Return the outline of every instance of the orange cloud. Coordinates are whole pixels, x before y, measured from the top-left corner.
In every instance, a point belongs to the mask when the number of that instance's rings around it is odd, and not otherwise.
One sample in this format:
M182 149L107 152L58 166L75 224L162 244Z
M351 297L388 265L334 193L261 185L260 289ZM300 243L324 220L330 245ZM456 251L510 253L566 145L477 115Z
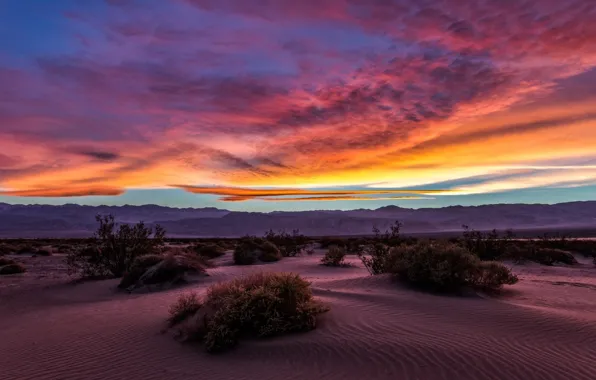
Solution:
M101 187L91 187L87 188L46 188L22 190L12 190L0 191L0 195L24 197L69 197L92 196L116 196L125 193L124 189L119 188Z
M277 201L318 201L357 200L402 200L427 199L419 195L435 195L451 191L447 190L382 189L328 190L298 189L281 188L269 189L246 188L234 187L206 187L183 185L176 186L190 193L201 194L219 195L221 201L234 202L252 200ZM416 194L416 196L411 195L391 197L385 196L389 194ZM365 198L364 194L370 196Z

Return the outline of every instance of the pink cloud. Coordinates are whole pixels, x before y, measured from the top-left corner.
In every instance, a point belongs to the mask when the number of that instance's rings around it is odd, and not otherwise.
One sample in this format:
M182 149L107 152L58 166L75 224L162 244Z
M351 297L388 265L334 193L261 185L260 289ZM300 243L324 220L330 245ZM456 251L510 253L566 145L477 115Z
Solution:
M162 166L174 172L182 166L187 174L209 172L220 184L257 179L274 181L279 176L306 178L315 174L366 167L377 158L405 154L451 143L475 142L506 131L498 129L451 137L458 124L507 108L553 90L557 81L596 66L596 31L594 3L587 0L480 1L474 2L451 0L441 2L341 0L296 1L184 0L150 8L134 2L112 1L104 19L81 11L71 13L69 20L82 28L76 38L85 42L70 55L36 57L32 67L19 69L0 67L0 138L10 145L0 158L0 165L10 166L0 181L37 186L30 167L45 173L93 168L99 172L92 176L118 188L126 175L146 172L134 184L167 184L169 173L160 173L154 168ZM537 133L551 126L527 122L521 123ZM94 33L82 33L89 27Z

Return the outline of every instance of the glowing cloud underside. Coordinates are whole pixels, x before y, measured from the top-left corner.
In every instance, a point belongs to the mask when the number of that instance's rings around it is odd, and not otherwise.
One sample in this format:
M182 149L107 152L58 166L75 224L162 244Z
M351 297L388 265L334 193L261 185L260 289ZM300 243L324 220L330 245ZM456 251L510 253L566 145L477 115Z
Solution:
M272 2L181 0L170 2L51 3L43 14L53 24L28 22L26 8L0 6L0 20L22 44L0 46L0 196L33 197L119 196L129 189L176 189L219 197L219 201L322 201L411 200L496 193L539 188L580 188L596 184L596 6L592 0L460 1L279 0Z

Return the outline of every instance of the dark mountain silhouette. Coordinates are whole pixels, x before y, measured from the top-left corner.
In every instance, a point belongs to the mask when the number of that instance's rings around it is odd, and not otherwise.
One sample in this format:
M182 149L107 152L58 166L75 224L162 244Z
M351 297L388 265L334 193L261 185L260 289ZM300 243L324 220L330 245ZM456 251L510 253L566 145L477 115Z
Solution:
M460 230L463 223L479 230L497 229L502 230L510 228L517 230L558 229L596 229L596 201L563 203L551 205L539 204L502 204L464 207L458 206L439 208L407 209L395 206L387 206L374 210L362 209L345 211L333 210L261 213L253 212L235 212L214 208L172 208L155 205L133 206L85 206L70 204L61 206L39 205L12 205L0 203L0 237L87 237L96 229L95 214L113 214L119 223L134 223L141 221L151 224L158 223L165 227L170 237L208 237L212 236L229 237L248 235L261 235L269 229L299 229L302 233L313 236L352 235L370 234L373 225L383 229L398 219L404 224L403 233L440 233Z

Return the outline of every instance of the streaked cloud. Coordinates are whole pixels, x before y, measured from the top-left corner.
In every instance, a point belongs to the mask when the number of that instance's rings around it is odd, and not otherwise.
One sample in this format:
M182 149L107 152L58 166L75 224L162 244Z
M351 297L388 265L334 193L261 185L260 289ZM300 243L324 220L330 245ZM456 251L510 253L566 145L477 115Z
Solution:
M91 196L112 196L123 195L124 189L104 187L86 187L84 188L46 188L22 190L10 190L0 191L0 195L6 196L29 197L68 197Z

